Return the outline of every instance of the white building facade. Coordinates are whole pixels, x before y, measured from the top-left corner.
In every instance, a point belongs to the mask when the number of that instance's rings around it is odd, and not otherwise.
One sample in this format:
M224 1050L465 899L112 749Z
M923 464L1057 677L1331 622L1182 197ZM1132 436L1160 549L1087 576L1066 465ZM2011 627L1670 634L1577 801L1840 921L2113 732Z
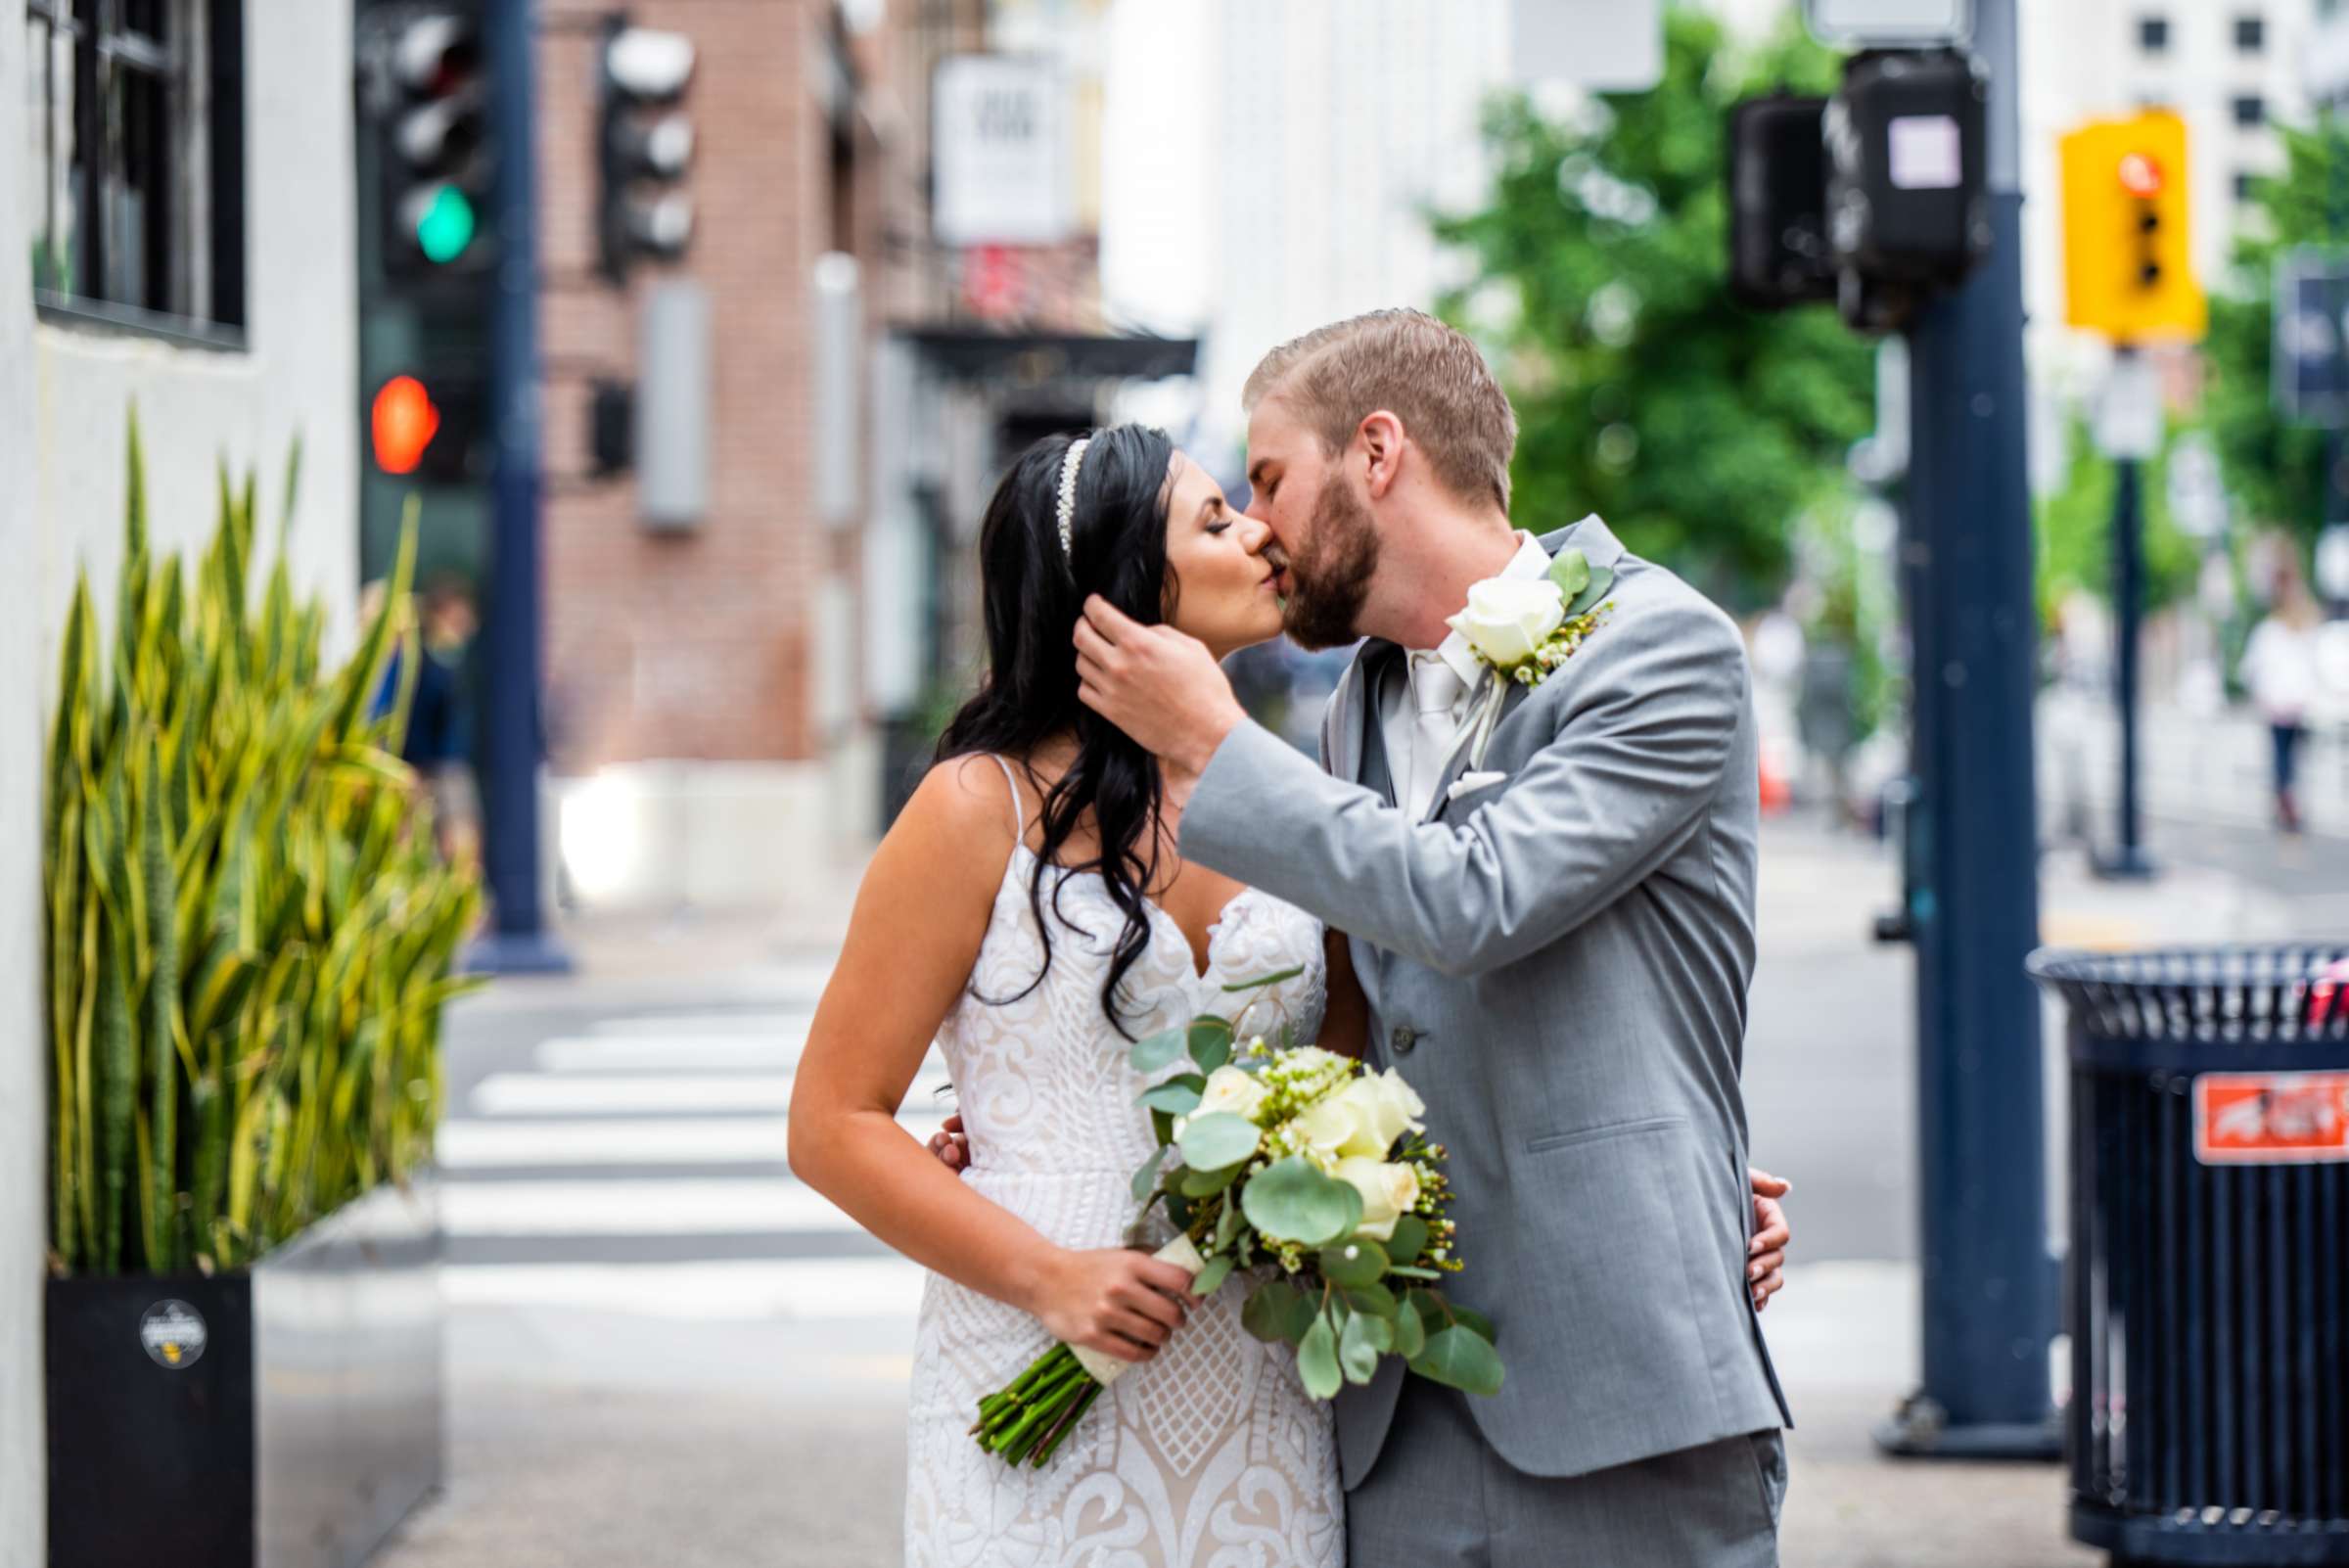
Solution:
M0 32L0 102L23 106L25 138L0 165L0 576L12 598L0 621L0 1568L33 1568L46 1561L41 1309L46 1261L48 1055L41 1004L40 796L57 645L77 570L89 571L102 619L110 622L123 523L126 414L135 400L141 424L154 546L192 556L216 520L215 463L261 471L265 538L273 538L289 443L302 440L301 501L288 539L298 586L326 596L334 634L347 642L355 591L357 444L350 8L299 0L153 0L77 30L63 0L29 0ZM74 156L75 51L97 51L120 100L155 109L101 154Z

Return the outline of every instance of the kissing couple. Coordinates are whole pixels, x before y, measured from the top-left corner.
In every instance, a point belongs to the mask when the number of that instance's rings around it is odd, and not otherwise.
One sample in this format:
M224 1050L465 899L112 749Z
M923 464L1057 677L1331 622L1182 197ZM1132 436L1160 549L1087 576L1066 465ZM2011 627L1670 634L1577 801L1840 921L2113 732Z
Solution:
M1326 326L1272 350L1248 380L1248 511L1158 431L1128 425L1044 438L1018 457L989 505L980 537L989 669L869 866L798 1072L790 1112L792 1169L877 1236L929 1269L912 1368L904 1561L922 1568L1388 1568L1774 1564L1788 1415L1756 1315L1781 1282L1784 1182L1750 1169L1739 1077L1755 943L1759 768L1747 663L1732 622L1670 572L1630 554L1595 515L1538 537L1509 517L1514 410L1473 344L1427 314L1388 309ZM1385 1360L1328 1404L1308 1397L1288 1349L1242 1327L1239 1281L1197 1297L1186 1269L1141 1250L1174 1234L1161 1215L1137 1237L1129 1175L1156 1147L1129 1045L1210 1010L1228 985L1274 975L1267 1002L1307 1040L1406 1076L1444 1146L1464 1266L1445 1291L1490 1322L1508 1370L1498 1393L1469 1396ZM979 1401L1055 1342L1128 1364L1044 1466L1008 1465L968 1436ZM1365 639L1327 707L1318 766L1244 716L1219 661L1284 632L1308 649ZM933 1040L949 1068L960 1119L926 1149L895 1117Z

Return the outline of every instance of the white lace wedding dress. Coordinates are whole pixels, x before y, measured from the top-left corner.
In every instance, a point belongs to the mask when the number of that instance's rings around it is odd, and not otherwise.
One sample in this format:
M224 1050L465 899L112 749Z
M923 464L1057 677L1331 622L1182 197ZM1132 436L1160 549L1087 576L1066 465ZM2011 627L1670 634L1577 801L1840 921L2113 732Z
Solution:
M1337 1568L1343 1561L1343 1512L1328 1411L1303 1394L1288 1347L1260 1344L1240 1324L1245 1280L1233 1280L1194 1311L1156 1358L1125 1374L1097 1401L1044 1468L1013 1467L980 1450L967 1432L980 1398L1010 1381L1051 1343L1037 1319L935 1274L922 1301L912 1373L905 1545L908 1568ZM1081 932L1055 923L1050 973L1030 992L1043 954L1028 893L1036 858L1023 840L1006 868L969 988L939 1035L971 1141L970 1185L1065 1247L1124 1245L1134 1211L1129 1176L1154 1146L1147 1114L1133 1102L1147 1082L1128 1066L1128 1042L1103 1017L1099 992L1124 919L1095 874L1060 872L1060 910ZM1320 924L1292 906L1249 889L1233 899L1210 937L1208 974L1199 976L1181 928L1153 907L1147 951L1124 978L1136 1038L1228 1003L1222 985L1298 966L1305 971L1272 993L1307 1040L1318 1030L1326 982ZM1154 1210L1152 1246L1172 1236ZM1248 1021L1273 1016L1268 998Z

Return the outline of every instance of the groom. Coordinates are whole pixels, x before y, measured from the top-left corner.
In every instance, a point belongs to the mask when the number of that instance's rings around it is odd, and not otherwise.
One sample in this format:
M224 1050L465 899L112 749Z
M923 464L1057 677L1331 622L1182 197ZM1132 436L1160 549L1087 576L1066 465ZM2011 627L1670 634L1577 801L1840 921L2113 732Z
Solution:
M1495 1321L1508 1373L1499 1395L1473 1400L1383 1361L1376 1380L1337 1405L1351 1568L1579 1561L1614 1568L1774 1564L1787 1412L1747 1292L1746 1128L1738 1079L1756 936L1757 752L1745 659L1731 622L1669 572L1632 556L1595 516L1539 540L1513 530L1507 512L1515 415L1469 341L1416 311L1380 311L1317 330L1271 352L1248 382L1250 511L1270 527L1291 635L1310 648L1368 637L1332 699L1323 727L1323 772L1247 717L1202 644L1091 600L1076 635L1083 700L1161 758L1183 856L1270 892L1347 931L1372 1011L1372 1062L1405 1069L1449 1149L1467 1268L1447 1290ZM1538 579L1571 547L1605 585L1596 627L1537 684L1507 683L1481 757L1470 755L1495 674L1448 623L1485 579Z

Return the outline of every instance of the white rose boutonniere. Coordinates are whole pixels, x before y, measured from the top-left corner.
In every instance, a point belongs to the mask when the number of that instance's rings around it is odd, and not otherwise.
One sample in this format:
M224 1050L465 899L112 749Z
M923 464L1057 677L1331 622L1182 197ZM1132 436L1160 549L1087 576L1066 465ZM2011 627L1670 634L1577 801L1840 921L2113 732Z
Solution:
M1604 597L1615 579L1610 568L1591 568L1583 551L1569 547L1558 554L1544 577L1538 579L1490 578L1471 585L1467 607L1446 623L1468 642L1476 658L1507 679L1491 681L1475 728L1468 766L1479 768L1504 701L1508 682L1534 687L1564 664L1613 607Z

